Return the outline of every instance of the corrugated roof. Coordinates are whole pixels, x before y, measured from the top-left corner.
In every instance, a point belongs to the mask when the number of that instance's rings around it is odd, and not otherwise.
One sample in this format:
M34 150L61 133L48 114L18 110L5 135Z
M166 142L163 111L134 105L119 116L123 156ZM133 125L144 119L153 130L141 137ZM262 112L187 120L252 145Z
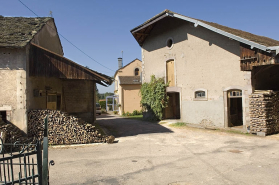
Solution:
M193 20L202 22L203 23L223 31L234 35L242 38L259 44L265 46L269 47L272 46L279 46L279 41L263 36L256 35L248 32L232 28L215 23L202 20L196 19L189 17L173 12L169 10L164 10L164 11L160 13L148 20L147 21L131 30L132 34L141 46L147 36L152 29L152 25L165 15L165 18L167 14L174 14L182 16ZM146 27L148 24L150 28Z
M46 17L27 18L25 17L0 17L0 47L24 47L34 36L49 20L54 18Z
M141 76L119 76L120 84L120 85L135 84L141 84L140 77Z

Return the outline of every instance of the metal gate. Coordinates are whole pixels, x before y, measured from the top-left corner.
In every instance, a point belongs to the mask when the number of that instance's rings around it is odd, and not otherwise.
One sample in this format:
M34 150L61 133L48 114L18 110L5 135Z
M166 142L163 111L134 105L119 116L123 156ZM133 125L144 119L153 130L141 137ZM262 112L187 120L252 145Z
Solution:
M42 158L41 145L39 141L34 144L21 144L17 142L13 143L6 143L1 145L2 151L2 155L0 159L0 184L8 184L6 185L13 184L42 184Z
M13 143L3 143L2 139L0 138L0 171L0 185L5 184L9 185L18 184L26 184L24 185L33 184L45 185L49 184L49 165L54 165L54 161L52 159L48 164L48 115L44 120L44 127L43 150L43 159L42 156L42 152L41 143L39 140L35 143L22 144L17 141Z

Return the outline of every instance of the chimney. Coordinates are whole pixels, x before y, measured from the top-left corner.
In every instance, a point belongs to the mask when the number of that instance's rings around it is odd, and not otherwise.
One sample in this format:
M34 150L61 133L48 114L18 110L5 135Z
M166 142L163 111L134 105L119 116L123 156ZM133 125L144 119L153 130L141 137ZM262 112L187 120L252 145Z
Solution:
M118 69L122 68L123 67L123 63L122 58L118 58Z

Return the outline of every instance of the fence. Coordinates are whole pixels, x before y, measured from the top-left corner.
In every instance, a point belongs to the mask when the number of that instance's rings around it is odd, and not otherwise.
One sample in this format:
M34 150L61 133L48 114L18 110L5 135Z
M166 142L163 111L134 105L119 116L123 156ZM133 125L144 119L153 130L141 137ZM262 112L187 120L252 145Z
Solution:
M41 142L39 140L35 143L20 143L17 141L13 143L4 143L0 137L0 152L2 156L0 159L0 184L10 185L17 184L26 184L24 185L32 184L47 185L49 182L49 169L48 165L54 165L54 161L51 160L48 164L48 118L47 115L44 121L45 126L44 130L43 147L43 159L42 156Z
M0 159L0 184L42 184L42 159L41 146L39 141L34 144L21 144L16 142L14 143L6 143L1 145L2 151L2 155Z

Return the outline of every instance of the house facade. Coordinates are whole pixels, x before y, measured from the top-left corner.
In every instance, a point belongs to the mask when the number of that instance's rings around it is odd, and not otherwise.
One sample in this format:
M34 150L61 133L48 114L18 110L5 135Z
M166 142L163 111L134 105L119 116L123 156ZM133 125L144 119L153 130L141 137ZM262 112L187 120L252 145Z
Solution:
M2 34L0 40L0 76L2 85L0 91L0 112L2 119L13 124L27 133L27 115L29 110L36 109L46 109L59 110L76 115L89 122L93 122L96 118L95 111L95 91L96 83L105 84L111 84L112 80L107 76L86 68L64 57L63 56L63 50L53 18L35 18L13 17L0 17L0 33Z
M275 74L272 78L268 77L271 71L275 71L279 69L276 65L279 61L278 53L279 51L279 41L255 35L239 30L232 29L218 24L191 18L166 10L137 27L131 30L131 32L141 47L142 53L142 82L149 82L151 75L164 78L169 84L167 91L169 98L169 103L164 115L165 119L177 119L183 122L221 127L242 126L245 128L249 125L250 120L249 111L249 96L255 89L269 89L274 90L278 89L279 76Z
M122 115L124 111L125 112L129 112L131 113L135 110L139 111L140 109L141 111L140 102L141 98L140 95L141 81L140 77L142 70L142 66L141 68L142 62L138 59L136 59L134 60L123 67L122 66L122 60L118 61L120 62L119 68L116 72L114 76L115 86L115 94L118 98L119 110L119 114Z

